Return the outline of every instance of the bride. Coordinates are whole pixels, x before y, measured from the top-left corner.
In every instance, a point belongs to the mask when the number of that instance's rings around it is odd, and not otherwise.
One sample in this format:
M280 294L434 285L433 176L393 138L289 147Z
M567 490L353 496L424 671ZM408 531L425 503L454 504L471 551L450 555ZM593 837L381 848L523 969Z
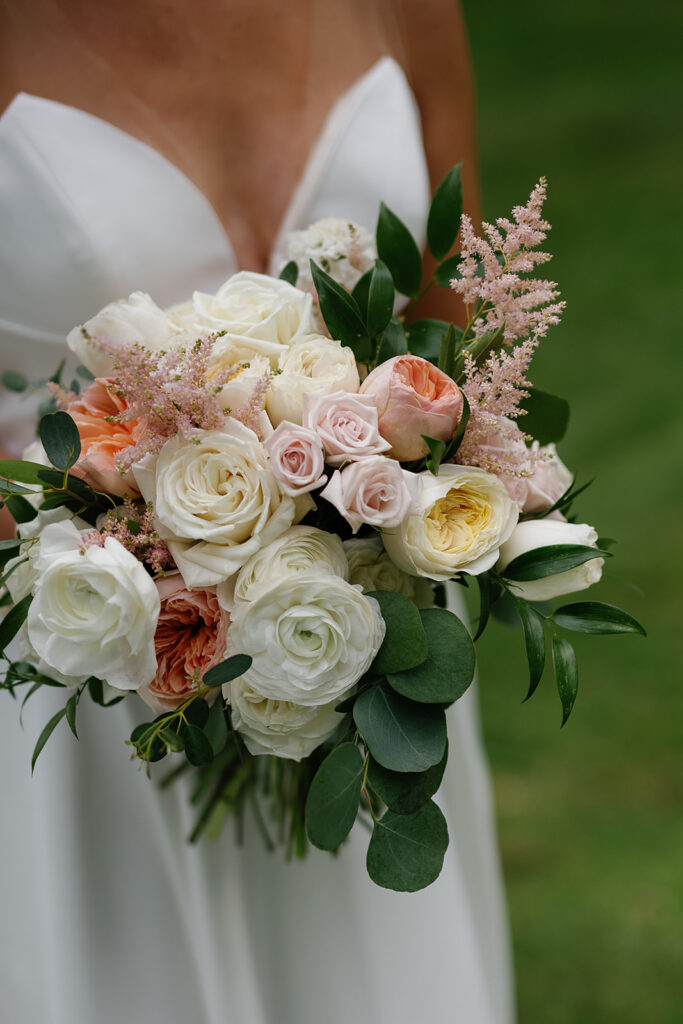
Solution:
M183 299L195 288L211 292L238 269L279 273L286 233L325 216L342 216L373 228L381 198L423 237L430 190L453 163L463 158L466 196L475 196L471 86L462 18L450 0L300 0L286 4L240 0L127 0L94 4L88 0L5 0L0 15L0 366L36 377L52 370L62 357L65 333L114 298L146 289L162 307ZM305 862L289 864L261 849L255 836L238 848L229 828L217 844L186 845L191 819L183 787L162 792L126 759L123 747L134 717L127 701L112 711L88 708L80 724L80 741L56 732L30 779L30 754L37 733L51 713L50 694L40 693L27 705L23 733L8 697L0 721L0 813L3 824L0 938L0 985L8 1024L111 1024L124 1020L174 1024L415 1024L508 1024L513 1017L508 945L489 791L473 697L469 692L449 712L450 759L440 797L452 837L441 878L416 895L389 893L370 884L363 865L367 838L360 829L336 859L314 850ZM15 456L30 439L35 408L3 390L0 411L0 445ZM442 293L422 314L453 317L452 296Z

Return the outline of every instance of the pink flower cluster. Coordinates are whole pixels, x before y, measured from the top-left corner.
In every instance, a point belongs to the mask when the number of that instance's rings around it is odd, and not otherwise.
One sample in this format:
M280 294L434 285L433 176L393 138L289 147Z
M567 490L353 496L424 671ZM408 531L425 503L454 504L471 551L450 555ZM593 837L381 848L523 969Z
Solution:
M98 528L87 532L83 537L82 550L95 546L103 547L107 537L114 538L140 561L146 564L154 574L163 575L168 568L173 565L171 555L164 541L160 538L155 526L154 511L151 505L127 499L124 503L109 511Z

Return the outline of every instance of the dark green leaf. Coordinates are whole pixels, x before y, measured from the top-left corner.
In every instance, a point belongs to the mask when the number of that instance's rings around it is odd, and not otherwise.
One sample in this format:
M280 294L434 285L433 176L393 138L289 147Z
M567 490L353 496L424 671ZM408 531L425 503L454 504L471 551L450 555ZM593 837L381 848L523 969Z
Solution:
M39 427L40 439L48 457L53 466L63 470L67 469L77 461L80 455L81 447L78 430L73 420L66 412L58 411L41 417Z
M156 730L156 725L152 722L143 722L135 726L132 731L130 737L130 742L137 747L144 746L149 740Z
M117 695L109 700L105 700L104 695L104 686L102 680L92 675L87 681L88 692L93 702L102 707L111 707L119 703L123 700L125 695Z
M422 261L420 250L408 229L402 221L382 202L376 232L377 250L380 258L388 267L397 290L406 296L415 297L419 291L422 277Z
M204 728L204 732L210 742L214 755L218 755L225 747L228 737L228 730L224 707L224 703L220 695L210 707L209 715L206 724Z
M311 784L306 801L305 814L308 837L317 848L330 851L336 850L347 837L356 818L360 798L363 774L363 757L354 743L343 743L332 751L321 764Z
M4 477L18 482L30 484L38 484L41 482L39 472L45 470L45 467L37 463L27 461L6 459L0 461L0 477Z
M76 372L81 378L86 380L91 381L95 380L95 376L88 368L81 364L76 367Z
M565 725L571 713L576 698L578 686L578 671L575 651L570 643L565 638L553 634L552 643L552 653L553 665L558 692L561 700L563 712L562 726Z
M225 660L206 672L202 680L203 684L209 687L217 687L243 675L250 667L252 663L252 658L244 654L236 654Z
M479 604L479 616L477 630L473 640L477 641L482 634L488 622L491 608L492 588L491 578L487 572L478 574L476 578L479 590L480 603Z
M184 711L185 717L189 723L197 727L201 730L205 727L209 716L209 707L206 701L202 698L197 698L188 704Z
M590 546L574 544L555 544L535 548L517 556L500 573L507 579L522 582L537 580L565 572L598 557L609 557L609 553Z
M461 254L456 254L440 263L436 270L436 278L439 286L445 288L449 288L451 280L460 278L460 274L459 269L462 258Z
M375 591L366 595L378 601L386 627L385 637L370 670L374 674L380 676L390 672L395 672L414 667L424 661L427 656L427 639L420 615L415 605L407 598L392 591Z
M502 325L497 330L487 332L478 338L468 341L457 356L453 373L453 378L456 382L460 380L464 372L465 357L470 356L476 363L481 364L486 356L501 345L503 341L504 329Z
M446 749L440 763L422 772L394 772L384 768L371 758L368 773L368 782L371 788L389 809L399 814L413 814L437 792L442 780L448 756L448 744Z
M76 715L80 693L76 690L68 700L65 709L66 717L68 725L77 740L78 736L76 726Z
M61 376L63 372L64 368L66 364L66 358L63 358L60 362L56 370L53 374L49 379L50 382L58 384L61 382Z
M410 699L422 703L451 703L460 698L472 682L475 668L475 654L473 642L467 629L456 615L444 608L432 608L419 611L427 637L428 649L427 659L420 666L398 673L387 673L387 679L393 690Z
M70 390L77 395L80 393L81 387L80 381L76 378L71 380Z
M639 622L620 608L601 602L579 602L560 607L553 614L552 618L557 625L572 631L594 634L638 633L646 637L646 631Z
M44 747L57 725L66 714L66 707L63 707L51 718L43 729L35 745L32 757L31 768L32 774L37 760Z
M529 393L527 398L523 399L520 405L526 414L520 418L519 423L522 430L538 440L541 445L560 440L564 437L568 425L570 411L568 401L534 387L526 389Z
M285 264L280 272L279 277L280 279L285 281L291 285L296 286L298 275L298 268L297 264L294 260L290 260Z
M362 319L367 320L370 282L373 274L373 267L370 270L366 271L358 281L352 291L352 296L356 302L361 313Z
M445 442L431 437L427 435L422 434L420 435L429 450L429 455L426 457L425 466L433 475L438 476L440 465L446 451L447 446Z
M185 748L184 737L184 730L182 730L182 735L171 728L160 730L159 736L160 740L169 748L171 752L178 753L182 752Z
M398 772L420 772L440 762L446 746L446 724L444 710L432 705L419 704L378 687L374 687L361 695L355 703L353 711L354 720L366 744L375 760L384 767Z
M0 652L3 652L7 646L15 636L27 618L29 607L33 598L33 594L28 594L13 606L0 623Z
M74 475L68 474L66 478L66 485L70 491L87 501L96 501L100 500L96 492L82 480ZM62 488L64 485L64 473L58 470L47 468L43 468L37 473L39 483L43 484L47 484L55 488Z
M26 498L19 494L14 494L6 498L6 505L16 523L21 524L29 522L37 517L38 511Z
M210 741L201 729L195 725L189 725L184 735L184 741L186 757L191 764L198 767L210 764L213 760L214 756Z
M534 693L541 679L545 663L545 638L543 622L543 617L526 601L517 598L515 603L523 626L527 658L529 669L529 687L524 701L528 700Z
M7 389L16 392L23 392L28 388L29 382L25 375L15 371L7 371L2 374L2 382Z
M321 312L332 338L340 341L352 349L358 362L367 362L371 355L371 346L359 307L352 296L311 260L311 271L318 296Z
M372 337L379 336L385 329L391 320L394 302L394 283L388 267L378 258L373 269L368 292L367 321L368 334Z
M403 325L398 320L393 318L380 336L376 361L377 365L394 357L406 354L408 350L407 345L407 339Z
M574 490L575 480L574 478L569 486L555 503L548 508L539 513L535 518L546 518L552 513L559 510L566 513L573 502L579 495L592 485L594 479L589 480L587 483ZM598 546L602 546L598 540Z
M448 828L443 814L433 801L429 801L413 814L401 816L388 809L374 828L367 854L367 868L369 876L376 884L395 891L412 892L422 889L431 884L439 876L448 844Z
M437 260L443 259L453 246L459 230L463 204L463 194L461 176L461 162L449 170L436 189L430 208L427 223L427 240L430 251Z
M449 377L453 376L455 361L456 349L458 344L458 340L454 325L450 324L441 341L438 360L438 368Z
M446 321L430 318L424 318L409 324L407 328L408 348L411 353L428 360L436 365L438 361L441 342L446 332L451 325ZM456 333L460 330L456 328Z
M470 417L471 412L469 402L464 392L462 392L463 408L460 420L452 439L448 442L444 456L444 460L448 461L452 461L462 442Z

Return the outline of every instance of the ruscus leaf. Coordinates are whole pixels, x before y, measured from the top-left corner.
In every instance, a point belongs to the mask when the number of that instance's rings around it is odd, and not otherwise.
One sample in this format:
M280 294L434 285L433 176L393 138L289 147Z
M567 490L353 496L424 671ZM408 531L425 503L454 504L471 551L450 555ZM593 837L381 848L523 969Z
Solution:
M529 689L523 701L527 701L534 693L541 679L544 670L546 650L543 617L526 601L517 598L515 603L523 626L527 658L529 669Z
M444 258L453 246L459 230L463 204L463 194L461 176L462 163L458 164L449 170L437 187L429 211L427 225L427 243L432 254L438 261Z
M637 620L621 609L615 606L600 602L579 602L560 607L552 614L553 621L559 626L568 630L585 633L596 634L637 633L643 636L647 635L645 629Z
M424 318L413 322L407 326L408 349L412 354L417 355L437 365L442 340L451 325L446 321L430 318ZM456 334L460 331L456 327Z
M40 734L33 751L31 766L31 771L33 772L38 758L55 728L66 714L66 707L62 707L47 723Z
M311 272L318 296L321 312L332 338L340 341L352 349L357 360L364 363L371 357L371 347L360 309L352 296L311 260Z
M553 544L532 549L517 556L500 573L507 579L519 582L533 581L562 573L593 559L610 557L610 553L587 545L569 544Z
M555 634L552 640L552 651L553 665L557 687L563 710L562 727L566 724L574 705L578 688L578 669L575 651L569 641Z
M373 269L369 286L367 312L367 328L371 337L378 337L388 325L392 316L394 300L394 284L389 268L378 258Z
M29 607L33 598L33 594L28 594L13 606L0 623L0 652L3 652L10 642L16 635L26 619L28 614Z
M528 397L522 400L521 407L525 412L519 421L522 430L536 439L542 445L561 440L565 435L569 421L570 409L567 401L557 396L533 387L528 387Z
M283 267L279 274L279 278L293 286L296 286L298 275L298 267L296 261L290 259Z
M422 258L416 242L407 227L383 202L380 209L376 233L377 250L379 257L387 266L392 276L395 287L402 294L414 298L419 291L422 277Z

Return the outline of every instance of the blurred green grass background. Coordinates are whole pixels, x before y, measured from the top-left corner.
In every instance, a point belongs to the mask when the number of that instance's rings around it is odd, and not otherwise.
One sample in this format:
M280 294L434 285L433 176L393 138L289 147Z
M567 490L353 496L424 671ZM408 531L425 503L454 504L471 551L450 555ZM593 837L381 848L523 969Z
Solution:
M605 578L590 596L623 606L643 622L650 637L575 637L580 667L579 695L570 723L560 732L560 705L549 670L533 700L521 707L527 676L520 634L496 625L480 642L481 701L486 744L492 765L515 954L520 1023L680 1024L683 1019L683 685L679 584L681 574L683 314L681 247L683 163L681 56L683 6L674 3L560 4L465 0L479 104L479 141L485 217L491 219L524 201L541 173L549 180L550 249L557 254L549 269L569 303L563 324L546 339L531 371L536 384L570 399L573 417L559 453L582 480L597 478L575 507L580 517L619 542Z

